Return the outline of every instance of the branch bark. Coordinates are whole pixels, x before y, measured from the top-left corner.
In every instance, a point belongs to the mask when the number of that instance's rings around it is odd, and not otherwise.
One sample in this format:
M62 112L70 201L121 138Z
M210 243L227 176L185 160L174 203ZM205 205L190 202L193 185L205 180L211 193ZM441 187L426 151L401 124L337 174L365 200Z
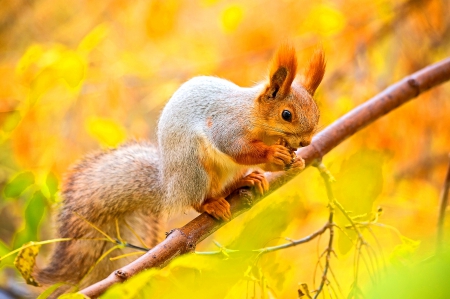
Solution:
M407 77L395 84L390 86L380 93L340 118L315 136L310 146L297 150L297 156L302 157L308 166L315 161L320 159L332 149L355 133L379 118L422 93L450 79L450 57L435 64L429 66ZM106 278L80 291L84 295L94 298L105 292L111 285L121 282L142 271L154 267L162 267L175 257L194 250L196 245L225 224L221 221L217 221L207 214L203 213L181 228L172 230L164 241L130 264L112 273ZM257 197L248 190L241 189L236 191L227 198L231 204L232 219L243 213L264 197ZM288 171L269 174L268 179L271 188L265 195L265 197L279 188L296 176L299 172Z

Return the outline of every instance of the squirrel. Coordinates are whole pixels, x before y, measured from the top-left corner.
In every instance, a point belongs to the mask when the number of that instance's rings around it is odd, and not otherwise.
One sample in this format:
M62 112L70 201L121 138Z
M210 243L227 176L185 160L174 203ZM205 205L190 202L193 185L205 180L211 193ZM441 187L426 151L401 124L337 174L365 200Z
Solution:
M256 193L262 194L268 190L268 184L263 171L280 171L288 168L301 169L305 166L301 158L295 159L294 150L310 144L313 135L317 129L320 113L313 96L325 73L325 57L321 49L315 51L303 74L297 77L297 60L294 48L286 44L279 48L272 61L267 81L248 88L240 87L229 81L215 77L200 76L188 80L175 92L162 111L157 127L158 145L147 142L129 142L117 148L90 155L70 169L64 178L61 191L62 205L58 218L59 236L74 240L57 243L49 265L43 269L35 269L37 282L46 285L63 282L82 288L106 277L114 270L123 266L136 258L128 257L111 262L108 258L99 259L114 247L115 243L104 241L105 237L98 230L132 244L143 244L149 249L158 243L158 228L161 215L178 211L191 207L200 213L205 212L217 219L227 221L231 219L230 206L225 197L240 187L253 187ZM113 250L107 257L122 255L127 252L127 248Z

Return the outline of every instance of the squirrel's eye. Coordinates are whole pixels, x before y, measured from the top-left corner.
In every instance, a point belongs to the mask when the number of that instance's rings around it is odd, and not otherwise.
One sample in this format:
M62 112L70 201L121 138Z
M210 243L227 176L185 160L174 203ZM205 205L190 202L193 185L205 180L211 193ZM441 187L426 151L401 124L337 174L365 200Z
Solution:
M289 122L292 120L292 116L291 112L287 110L283 110L282 115L281 115L283 119Z

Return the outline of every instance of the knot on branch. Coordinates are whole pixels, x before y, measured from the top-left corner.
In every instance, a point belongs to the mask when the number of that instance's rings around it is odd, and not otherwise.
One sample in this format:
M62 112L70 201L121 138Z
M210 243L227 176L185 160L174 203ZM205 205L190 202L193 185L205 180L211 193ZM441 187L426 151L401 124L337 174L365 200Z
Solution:
M166 238L173 233L176 229L171 229L170 231L166 232L165 233Z
M253 195L251 191L247 189L239 189L239 197L242 203L245 208L249 208L252 207L253 203Z
M124 281L128 279L129 278L129 274L126 272L122 270L116 270L114 273L116 277L117 277L122 281Z
M171 230L167 233L166 234L166 238L170 237L168 236L174 236L172 237L177 238L177 236L181 236L182 240L179 241L184 245L181 249L182 254L195 251L196 243L193 239L193 238L190 234L186 234L182 229L177 228Z
M421 91L420 90L420 86L416 79L412 78L409 78L407 81L408 85L414 89L416 93L415 96L418 96L419 95Z

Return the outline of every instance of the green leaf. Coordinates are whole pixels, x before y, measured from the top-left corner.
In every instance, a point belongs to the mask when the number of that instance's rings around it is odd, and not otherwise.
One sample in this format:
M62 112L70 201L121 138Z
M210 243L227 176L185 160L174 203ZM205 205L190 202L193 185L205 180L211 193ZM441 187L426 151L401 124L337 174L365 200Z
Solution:
M13 248L18 248L24 243L38 239L38 232L39 224L42 218L45 211L47 205L47 201L45 197L41 191L36 191L33 196L30 200L26 208L24 216L25 220L25 225L24 229L17 233L14 239L14 244Z
M48 189L50 196L53 197L56 193L58 190L58 180L56 176L53 172L49 172L46 179L46 185Z
M448 275L450 272L450 255L448 251L447 253L413 265L415 266L399 268L394 265L393 269L387 269L387 275L383 277L381 283L377 283L364 297L369 299L388 298L397 298L420 299L428 298L439 299L444 299L449 298L450 290L450 285L448 282Z
M35 179L34 178L34 174L31 172L23 172L18 175L13 179L5 186L4 191L5 197L13 198L16 197L20 196L24 190L34 183Z
M355 222L372 220L374 211L374 202L381 192L383 184L382 168L384 161L384 157L382 153L375 151L362 149L341 164L340 172L336 174L337 181L335 184L335 196L345 209L349 215ZM347 236L339 232L338 243L338 247L341 253L345 254L352 248L353 244L352 240L356 240L356 233L350 229L346 229ZM344 214L337 210L335 221L342 228L350 225Z
M2 256L6 254L11 251L9 247L8 249L8 247L1 239L0 242L0 256Z
M412 264L413 262L412 258L417 249L420 245L421 242L410 239L404 236L401 236L402 242L402 243L396 246L390 256L390 260L393 265L401 267L404 267L405 265Z
M248 250L258 249L267 246L271 240L281 238L283 233L294 218L299 217L299 209L295 208L302 204L296 197L288 197L286 198L275 198L265 202L269 202L271 203L260 207L264 209L259 209L257 214L251 213L247 218L245 222L242 226L242 230L237 235L233 242L225 247L232 249L250 249Z
M14 130L20 122L21 118L22 119L21 115L19 111L11 111L8 116L5 120L3 124L3 130L7 132L10 132Z
M9 247L2 241L0 239L0 257L2 257L9 253L11 251ZM5 265L12 264L12 257L4 259L0 259L0 268Z
M64 283L60 282L62 283L57 283L47 288L44 292L39 295L37 299L46 299L60 287L63 285L65 285L65 283Z
M233 286L242 279L248 266L247 257L243 258L223 259L222 256L210 256L190 254L180 257L171 262L168 266L160 270L156 269L145 271L139 274L122 284L114 286L107 291L104 295L105 298L157 298L161 299L176 298L185 298L191 294L195 294L195 299L224 298Z
M111 287L104 295L105 298L113 299L117 298L118 299L129 299L136 298L136 296L147 284L150 280L159 270L153 269L149 269L151 270L144 271L133 277L122 284Z

